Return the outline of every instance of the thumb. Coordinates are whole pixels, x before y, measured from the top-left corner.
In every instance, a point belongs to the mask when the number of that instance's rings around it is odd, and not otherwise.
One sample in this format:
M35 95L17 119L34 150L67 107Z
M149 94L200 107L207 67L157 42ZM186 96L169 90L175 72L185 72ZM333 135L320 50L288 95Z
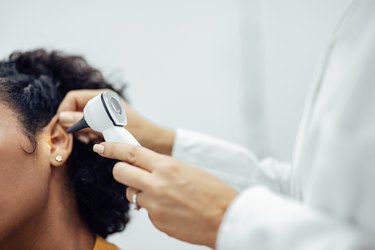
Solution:
M59 114L59 123L64 127L69 127L76 123L77 122L82 119L83 115L83 113L81 112L68 111L64 111Z

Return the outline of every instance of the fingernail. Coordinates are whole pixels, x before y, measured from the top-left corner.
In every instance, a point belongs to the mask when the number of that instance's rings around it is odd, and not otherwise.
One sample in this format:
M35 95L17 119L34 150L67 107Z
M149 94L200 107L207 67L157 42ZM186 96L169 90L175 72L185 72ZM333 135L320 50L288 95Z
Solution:
M100 144L95 144L93 147L93 151L99 154L103 154L104 152L104 146Z
M77 139L82 142L82 143L87 144L90 142L90 138L89 137L84 135L79 135L81 136L77 136Z
M74 118L72 114L68 112L61 112L59 117L59 121L65 123L70 123L74 121Z

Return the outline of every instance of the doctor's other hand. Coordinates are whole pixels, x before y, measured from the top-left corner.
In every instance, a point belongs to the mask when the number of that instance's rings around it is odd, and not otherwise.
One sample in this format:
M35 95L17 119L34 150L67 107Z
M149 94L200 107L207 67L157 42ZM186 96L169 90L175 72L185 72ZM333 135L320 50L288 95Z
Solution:
M126 193L127 198L131 203L134 194L137 194L136 204L140 207L146 209L153 224L160 230L175 238L195 244L204 245L214 248L219 227L226 210L237 194L235 190L207 172L180 162L168 156L154 152L144 147L125 144L104 142L94 145L94 151L104 157L120 160L114 167L113 172L114 178L119 182L128 186Z
M122 99L125 105L126 112L128 123L126 127L135 137L140 143L140 144L157 152L163 154L171 155L175 133L174 131L157 125L151 122L143 117ZM75 90L68 92L58 108L59 120L60 124L66 128L71 126L83 117L83 110L88 101L106 90L107 89L97 89L95 90ZM103 141L101 134L89 129L84 129L75 133L75 137L85 143Z

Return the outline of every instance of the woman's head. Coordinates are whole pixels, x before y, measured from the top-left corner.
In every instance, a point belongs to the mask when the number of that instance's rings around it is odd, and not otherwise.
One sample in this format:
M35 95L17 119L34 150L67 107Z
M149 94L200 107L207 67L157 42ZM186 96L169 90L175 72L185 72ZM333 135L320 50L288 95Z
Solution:
M100 72L89 66L82 57L68 56L58 52L49 53L43 50L21 53L14 53L6 60L0 62L0 215L0 239L7 237L20 227L34 218L45 209L51 198L60 200L62 206L72 201L63 197L53 197L54 192L61 194L72 194L74 206L78 209L80 216L92 232L103 237L122 230L128 221L128 212L129 206L124 194L124 187L113 179L112 172L114 161L100 157L92 151L92 145L82 143L68 134L57 122L56 113L58 106L68 91L78 89L114 89L104 78ZM55 159L57 155L63 156L63 163Z

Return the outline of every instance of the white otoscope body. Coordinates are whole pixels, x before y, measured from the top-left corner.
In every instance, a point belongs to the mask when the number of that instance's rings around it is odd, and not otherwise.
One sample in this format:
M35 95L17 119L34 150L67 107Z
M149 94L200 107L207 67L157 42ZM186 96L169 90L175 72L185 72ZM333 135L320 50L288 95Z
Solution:
M74 125L68 129L69 133L75 132L81 129L89 127L94 130L103 134L105 141L110 142L115 142L126 143L136 145L140 145L139 143L129 131L124 128L127 123L127 119L125 109L125 107L117 93L113 91L106 91L92 99L87 103L83 111L84 117Z

